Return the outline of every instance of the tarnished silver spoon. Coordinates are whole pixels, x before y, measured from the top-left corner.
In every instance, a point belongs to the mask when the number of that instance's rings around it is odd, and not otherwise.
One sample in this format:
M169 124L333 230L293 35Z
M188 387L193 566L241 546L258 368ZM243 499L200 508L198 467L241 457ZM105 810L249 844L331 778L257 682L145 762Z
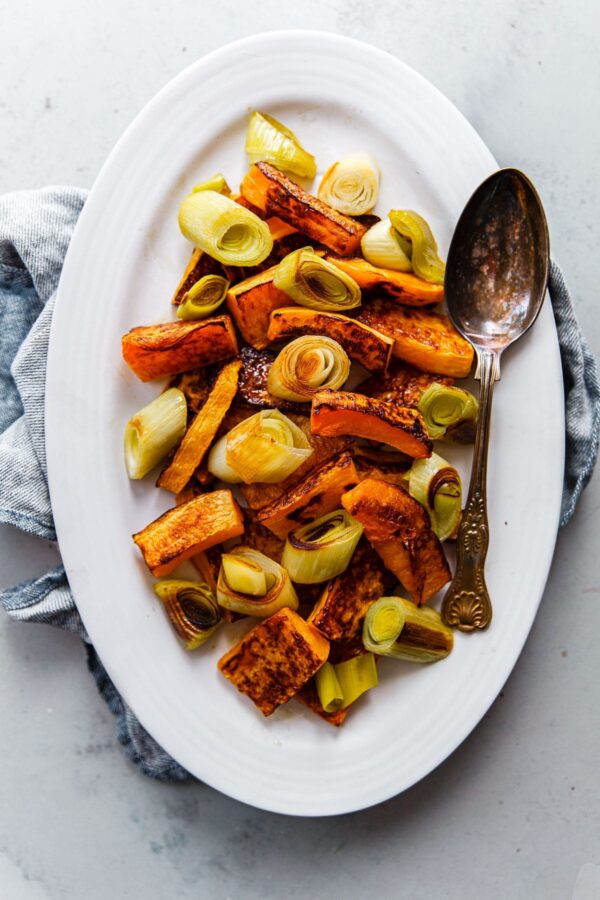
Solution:
M476 378L481 380L480 405L470 486L457 541L457 570L442 604L442 617L446 623L463 631L486 628L492 618L492 608L484 576L484 566L489 540L486 491L487 458L493 386L500 377L500 358L503 351L530 328L540 311L546 291L549 266L549 239L546 219L541 202L531 182L518 170L509 168L498 171L481 184L465 207L452 238L445 274L445 293L449 314L455 326L474 347L477 355Z

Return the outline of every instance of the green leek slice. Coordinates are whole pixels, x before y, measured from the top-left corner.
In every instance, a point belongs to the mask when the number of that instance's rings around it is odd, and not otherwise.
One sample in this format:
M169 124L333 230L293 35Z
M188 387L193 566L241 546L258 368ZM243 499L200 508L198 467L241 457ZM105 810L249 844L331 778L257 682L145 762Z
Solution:
M316 391L327 388L338 389L344 384L350 374L350 360L343 348L334 340L328 337L306 335L293 340L281 350L268 372L268 391L275 396L297 402L309 402Z
M288 535L282 557L282 565L286 568L294 582L304 584L313 584L323 582L344 572L348 566L363 531L363 526L343 509L338 509L297 529Z
M409 494L426 508L430 516L432 529L442 542L454 534L460 520L462 507L462 488L460 476L457 470L435 452L428 458L414 461L409 472Z
M358 656L335 665L334 668L343 696L342 708L346 708L356 701L363 693L379 685L375 656L368 651Z
M357 216L368 213L375 206L378 196L380 175L378 166L371 155L362 151L344 157L329 168L325 173L318 190L319 198L343 214Z
M263 262L272 250L273 240L268 226L255 214L224 195L212 190L203 190L190 194L182 203L179 212L179 225L183 235L196 246L221 263L233 266L253 266Z
M246 137L245 149L251 164L261 161L269 162L281 170L298 176L312 179L316 174L317 168L315 158L302 147L294 133L275 118L265 113L254 111L251 116Z
M284 607L296 610L298 606L298 599L288 573L281 565L253 548L242 546L237 546L223 557L217 585L217 599L220 606L236 613L264 619ZM257 593L258 589L262 590L264 586L264 592Z
M361 248L364 258L373 265L390 270L410 272L412 268L412 248L410 242L403 238L392 225L387 217L374 225L366 232L361 241Z
M434 382L422 394L418 404L418 408L422 415L429 435L432 440L442 440L452 443L472 443L474 440L479 407L477 398L467 390Z
M195 185L192 189L192 193L194 193L206 190L211 190L223 194L230 195L231 191L224 177L221 173L217 173L205 181Z
M402 597L382 597L368 609L363 628L363 645L377 654L420 663L435 662L447 656L453 648L453 630L444 624L439 613L432 608L425 606L419 607L414 603ZM378 610L392 601L400 607L404 617L404 623L398 637L388 647L383 641L375 651L377 631L373 637L372 620L376 619Z
M154 584L154 591L163 604L173 628L184 643L186 650L196 649L208 640L222 620L221 612L213 593L205 582L194 582L176 579L165 579Z
M445 265L438 254L438 248L432 231L426 220L417 213L411 210L392 210L389 214L389 219L394 227L402 237L411 242L412 248L412 267L415 274L429 282L437 284L444 284Z
M206 275L197 281L184 296L182 303L178 306L177 317L186 320L196 320L206 318L212 315L225 299L230 282L222 276L214 275Z
M225 452L225 464L245 483L277 483L283 481L314 453L304 432L287 417L277 409L267 409L255 414L237 425L226 435ZM214 471L214 457L209 463L209 470Z
M382 597L371 605L368 610L363 625L363 643L366 650L379 655L394 656L394 646L403 629L406 618L406 613L400 600L395 597Z
M312 247L304 247L290 253L280 262L274 274L273 282L274 286L285 293L298 304L315 310L340 312L358 307L361 303L361 291L359 286L351 277L331 263L318 256Z
M337 711L342 708L344 699L343 694L334 666L329 662L325 662L315 675L315 683L320 703L324 711L328 713L332 713Z
M158 396L133 416L126 425L124 438L125 461L129 479L141 479L156 467L180 441L185 433L187 421L187 404L185 396L182 391L176 388L171 388Z

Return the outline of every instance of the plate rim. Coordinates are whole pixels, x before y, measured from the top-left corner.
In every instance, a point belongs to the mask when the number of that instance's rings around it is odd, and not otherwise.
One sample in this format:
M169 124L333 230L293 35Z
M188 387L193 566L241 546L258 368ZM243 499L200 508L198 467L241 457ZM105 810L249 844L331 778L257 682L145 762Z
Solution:
M288 40L325 41L336 45L354 46L362 52L366 49L384 60L409 72L411 78L416 78L467 127L472 136L489 155L491 163L497 165L493 156L475 129L455 105L431 82L410 66L387 51L366 42L329 32L300 29L287 29L258 33L226 44L197 59L172 78L146 103L121 135L98 173L75 229L65 260L58 289L50 336L45 401L46 437L49 489L55 515L56 528L60 546L61 518L60 500L56 508L53 502L60 493L58 486L59 475L58 452L60 443L58 429L53 419L56 409L53 405L61 395L58 390L60 366L56 351L61 317L66 314L67 298L62 299L67 290L61 291L65 270L68 274L79 247L79 233L84 233L88 219L95 214L94 196L97 185L101 185L104 177L132 133L143 126L144 120L171 93L177 93L179 86L199 69L234 51L238 52L261 42L272 43ZM437 768L469 735L487 712L512 671L528 637L543 594L554 552L555 540L547 550L537 602L531 606L531 614L523 639L506 658L504 677L484 708L480 708L464 734L445 746L439 757L427 765L426 770L401 788L360 804L352 803L343 808L294 810L283 808L275 803L259 803L204 778L207 783L237 800L270 811L300 816L331 815L357 811L388 799L407 789ZM563 409L562 448L559 453L562 485L562 471L564 467L564 413ZM113 673L110 661L106 667L110 676L120 689L121 676ZM555 518L558 527L560 507L560 492L557 487ZM63 560L69 578L75 573L68 560ZM87 628L85 612L80 612Z

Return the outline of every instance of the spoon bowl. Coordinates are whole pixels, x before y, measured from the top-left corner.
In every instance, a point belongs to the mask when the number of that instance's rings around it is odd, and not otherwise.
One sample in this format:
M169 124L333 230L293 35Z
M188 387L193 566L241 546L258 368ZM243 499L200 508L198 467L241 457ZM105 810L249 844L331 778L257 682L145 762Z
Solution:
M473 345L477 358L476 378L481 380L480 405L470 486L457 541L457 566L455 575L442 604L442 617L446 623L466 632L487 627L492 617L492 608L484 576L484 566L489 540L486 491L487 454L489 438L493 384L500 378L500 355L531 327L539 314L546 293L550 257L548 227L540 199L529 179L517 169L508 168L496 172L480 185L466 205L455 230L449 251L445 277L445 294L449 315L458 331Z

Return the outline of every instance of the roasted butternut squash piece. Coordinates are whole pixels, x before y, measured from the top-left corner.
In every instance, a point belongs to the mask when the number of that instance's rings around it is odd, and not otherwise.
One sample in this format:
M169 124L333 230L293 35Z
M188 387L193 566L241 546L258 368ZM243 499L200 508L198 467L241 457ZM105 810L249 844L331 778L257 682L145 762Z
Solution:
M136 327L122 337L122 353L124 360L141 381L148 381L176 374L228 359L236 355L238 351L237 341L230 316L225 315L198 321L177 321L157 325Z
M344 452L315 469L283 495L260 510L257 515L257 521L272 531L278 538L285 539L290 530L306 522L316 519L325 514L339 508L341 495L359 482L359 478L350 453Z
M141 531L133 535L133 539L139 548L150 571L157 577L167 575L181 563L203 550L243 533L244 527L242 514L230 490L219 490L204 494L164 513Z
M407 306L429 306L441 303L444 298L443 285L429 283L411 273L378 268L362 258L340 258L333 256L326 256L327 260L335 265L355 280L363 291L376 291L378 295L383 295Z
M241 540L243 544L257 550L276 562L280 563L283 551L285 545L285 541L276 536L273 532L259 522L257 515L253 510L247 509L245 511L246 524L244 534Z
M321 464L347 449L351 443L350 439L346 437L323 437L311 434L310 419L306 416L296 415L292 413L285 413L304 432L314 452L303 464L285 480L277 484L249 484L240 486L241 491L249 507L255 510L261 509L268 504L285 495L312 470Z
M209 372L206 368L202 368L178 374L170 381L168 387L176 387L184 393L187 402L188 414L188 421L190 417L190 412L193 416L201 409L209 395L211 387Z
M335 712L326 712L321 705L314 679L312 679L294 695L294 699L298 701L314 713L333 726L338 727L342 725L346 718L350 708L342 709Z
M414 458L425 458L431 456L433 445L428 436L421 414L415 409L398 407L393 403L378 400L356 393L340 391L324 390L315 393L312 400L311 429L313 433L325 436L348 435L357 436L390 445Z
M450 386L454 384L454 378L424 372L400 362L395 362L390 367L388 371L381 375L371 377L359 385L357 391L373 398L395 403L405 407L417 407L423 393L435 382Z
M393 339L394 343L393 352L394 356L411 364L420 370L458 378L466 377L470 371L474 354L473 347L456 330L447 316L440 313L419 309L409 309L396 304L392 301L376 299L364 305L358 317L360 321Z
M342 497L342 506L364 526L364 533L389 570L394 573L420 606L450 580L451 574L441 544L432 529L426 510L406 492L397 486L372 478L367 478Z
M229 311L233 317L245 341L257 349L263 349L270 343L267 335L272 311L290 304L290 298L273 285L273 277L277 266L273 267L236 284L227 292L226 303Z
M241 640L219 660L218 667L225 677L250 698L265 716L272 714L276 708L287 701L303 687L326 660L329 652L329 641L291 609L284 608L262 622L245 635Z
M224 276L224 270L220 263L198 248L195 248L172 298L173 305L180 305L183 301L185 295L193 285L206 275L215 275Z
M321 243L340 256L346 256L357 252L366 228L355 220L340 213L332 207L310 194L269 163L259 162L251 167L241 184L241 194L254 205L271 216L276 216L287 222L312 239Z
M384 595L392 580L386 571L377 553L372 548L364 537L359 544L346 571L329 582L307 620L317 628L332 642L353 642L358 643L350 655L356 655L365 651L361 639L363 621L370 604Z
M170 463L161 473L157 482L157 486L176 494L183 489L192 476L196 468L200 465L214 438L237 392L239 372L242 364L240 360L234 360L222 368L205 403L185 433Z
M381 450L372 450L367 447L356 447L353 452L354 461L360 480L371 477L397 485L408 491L408 481L407 477L413 460L406 455L396 452L385 452Z
M314 310L297 306L289 306L272 312L267 334L268 341L275 342L303 335L325 335L337 341L343 348L351 359L356 360L367 370L373 372L384 372L387 368L394 344L392 339L356 320L339 314Z

